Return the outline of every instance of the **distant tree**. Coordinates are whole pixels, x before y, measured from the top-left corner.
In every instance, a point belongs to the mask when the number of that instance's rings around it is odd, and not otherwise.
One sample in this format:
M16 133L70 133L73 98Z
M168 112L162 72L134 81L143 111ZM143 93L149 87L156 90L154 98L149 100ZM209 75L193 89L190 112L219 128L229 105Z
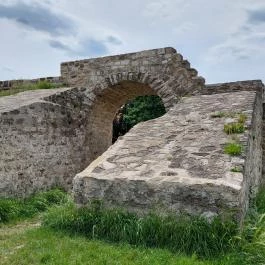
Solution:
M113 142L115 142L119 136L123 135L131 129L135 125L140 122L145 121L159 117L166 113L165 108L161 99L159 96L151 95L153 96L141 96L129 101L129 102L122 106L120 110L117 113L115 118L113 122Z

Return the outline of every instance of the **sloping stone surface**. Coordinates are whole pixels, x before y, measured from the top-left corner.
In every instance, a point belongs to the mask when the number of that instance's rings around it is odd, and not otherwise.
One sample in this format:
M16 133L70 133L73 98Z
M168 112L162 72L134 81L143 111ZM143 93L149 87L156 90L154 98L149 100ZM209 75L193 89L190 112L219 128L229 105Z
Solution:
M227 93L212 95L203 95L184 98L163 117L136 125L131 131L121 138L87 168L76 176L74 180L74 192L76 203L85 204L90 200L99 199L110 205L120 206L137 211L147 211L151 209L168 210L175 212L186 212L194 214L221 214L233 211L238 215L242 215L247 206L248 191L251 185L249 179L255 177L240 173L234 173L230 170L235 167L243 167L246 174L249 170L244 167L250 148L248 138L255 131L257 141L255 148L256 155L255 160L256 165L260 165L262 152L259 144L261 140L261 125L262 105L260 100L255 104L256 92L247 91L243 92ZM228 116L238 112L247 115L246 132L237 136L244 148L244 153L238 157L232 157L224 153L224 145L232 139L224 131L224 124L232 121L230 117L214 118L210 115L218 111L225 112ZM259 119L258 123L252 119L254 113ZM260 171L256 175L260 176Z
M52 95L60 94L65 91L70 90L70 88L61 88L57 89L50 89L38 90L21 92L21 93L9 96L1 97L0 98L0 113L8 112L19 109L19 108L30 105L37 102L41 103L45 103L46 102L44 98L48 97Z

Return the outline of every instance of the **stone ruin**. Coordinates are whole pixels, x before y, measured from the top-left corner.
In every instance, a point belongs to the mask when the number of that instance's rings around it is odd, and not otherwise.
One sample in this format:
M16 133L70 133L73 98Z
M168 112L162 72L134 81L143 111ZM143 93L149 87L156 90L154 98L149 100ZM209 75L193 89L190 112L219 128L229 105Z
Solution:
M184 213L209 216L231 213L241 220L244 216L258 188L264 181L263 150L264 132L263 104L264 84L258 80L209 85L205 85L205 81L174 48L163 48L134 53L63 63L61 65L61 77L53 78L69 85L64 88L23 92L16 95L0 98L0 195L6 197L16 196L23 197L38 191L56 186L61 186L73 192L76 203L83 205L92 200L102 200L109 206L120 206L133 211L142 212L153 210L164 212ZM112 122L119 107L130 99L144 95L156 95L160 96L167 111L165 115L159 118L138 124L112 146ZM241 134L231 135L224 133L224 125L236 122L239 115L243 115L245 129ZM243 147L240 155L232 156L223 152L226 144L235 141ZM0 82L0 89L9 89L15 81Z

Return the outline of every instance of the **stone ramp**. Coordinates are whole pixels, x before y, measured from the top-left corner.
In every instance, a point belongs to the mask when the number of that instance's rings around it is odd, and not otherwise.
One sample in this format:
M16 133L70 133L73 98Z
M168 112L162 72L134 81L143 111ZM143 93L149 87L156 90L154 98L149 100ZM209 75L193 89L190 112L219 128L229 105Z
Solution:
M157 119L138 124L119 140L82 172L76 175L74 179L74 195L77 203L84 204L95 199L103 200L107 205L121 206L134 211L147 211L156 209L160 211L186 212L192 214L203 214L207 215L233 213L239 218L243 216L248 204L249 192L260 178L261 152L261 134L262 106L261 95L257 95L255 91L241 91L243 92L226 93L211 95L203 95L184 98L164 116ZM224 132L224 124L235 121L239 113L247 116L246 131L242 134L237 135L237 140L245 147L242 155L233 157L224 153L224 145L233 139ZM225 117L211 117L217 111L226 113ZM230 172L235 167L242 168L243 172Z

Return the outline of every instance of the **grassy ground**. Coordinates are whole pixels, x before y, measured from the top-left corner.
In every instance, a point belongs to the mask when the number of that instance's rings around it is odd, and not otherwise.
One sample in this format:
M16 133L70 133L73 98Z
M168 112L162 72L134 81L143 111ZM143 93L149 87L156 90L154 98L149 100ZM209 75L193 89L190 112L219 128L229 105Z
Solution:
M64 86L61 84L50 83L46 81L41 81L35 84L30 84L32 83L27 84L23 84L17 87L13 87L7 90L4 90L0 91L0 97L14 95L18 93L30 90L47 89L58 88Z
M233 236L236 236L238 231L237 226L232 221L222 221L217 218L210 223L204 219L196 217L181 216L177 217L174 215L162 216L152 213L142 217L132 213L119 209L107 209L97 203L84 208L78 208L70 201L63 205L50 209L43 219L43 225L58 231L62 231L71 235L80 235L85 236L89 239L97 239L115 243L122 243L144 247L165 248L175 253L180 252L189 255L196 253L199 257L208 258L215 257L224 253L234 247Z
M6 198L0 199L0 223L6 223L14 221L21 220L28 218L31 218L42 212L46 210L53 205L57 205L64 204L68 201L68 197L66 193L59 189L54 189L49 191L39 193L31 196L31 197L24 199L12 199Z
M163 264L168 265L209 265L212 263L199 261L195 257L187 257L180 255L173 254L168 251L159 249L137 248L127 245L111 244L99 241L92 240L88 240L84 237L80 236L69 236L59 232L55 232L47 228L32 228L30 224L26 222L25 226L12 228L4 226L0 230L0 265L17 265L40 264L64 265L81 264L101 265L105 264L122 265L128 264L157 265Z
M22 211L17 211L4 223L0 224L0 265L51 264L55 265L80 264L144 264L207 265L265 265L265 190L258 195L256 203L251 210L242 232L233 233L236 231L226 224L215 223L210 225L195 219L186 223L179 223L171 219L160 219L151 215L146 218L138 218L133 215L115 210L111 211L98 208L98 205L88 208L76 209L70 200L65 201L65 197L57 190L46 193L38 194L25 201L25 207L29 208L44 205L37 211L37 215L21 216ZM5 216L9 211L13 212L13 208L3 203L4 207L0 208L0 215L5 208Z

